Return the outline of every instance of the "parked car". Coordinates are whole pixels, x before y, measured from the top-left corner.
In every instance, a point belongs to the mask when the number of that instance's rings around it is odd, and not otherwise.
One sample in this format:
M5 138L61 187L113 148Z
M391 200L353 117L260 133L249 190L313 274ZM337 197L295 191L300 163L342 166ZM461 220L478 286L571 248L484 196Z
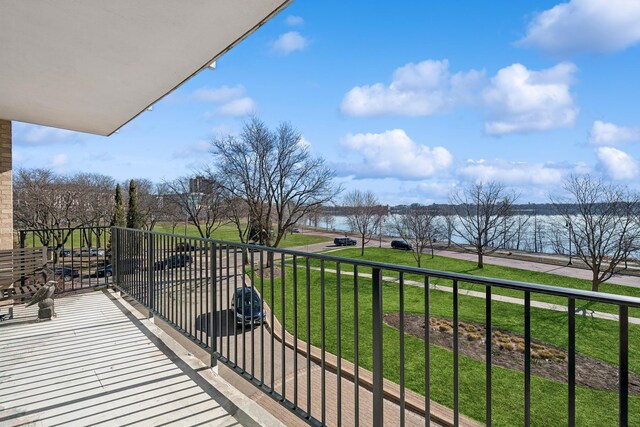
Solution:
M120 274L132 274L137 272L141 270L141 264L142 266L141 260L132 258L130 259L123 259L118 262L118 270Z
M180 243L176 244L176 251L193 251L201 249L196 245L191 243L185 242Z
M334 239L334 244L337 246L355 246L357 242L353 239L346 237L339 237Z
M393 240L391 243L391 248L395 249L408 250L413 250L412 245L407 242L403 240Z
M113 274L112 266L113 265L109 264L108 265L101 267L96 270L96 277L111 277Z
M263 323L265 319L265 314L262 309L262 305L260 297L258 293L247 287L236 289L232 298L231 306L235 314L236 322L237 325L255 325Z
M89 257L104 256L106 252L102 249L90 248L83 248L73 254L76 256L83 257Z
M73 254L72 253L70 250L63 248L62 247L59 251L60 258L61 257L69 257Z
M70 281L74 278L75 278L79 277L79 273L78 269L70 267L56 267L54 271L56 276L62 277L64 281Z
M250 242L247 244L251 246L248 249L249 252L258 252L262 251L265 247L265 245L253 242Z
M301 230L298 228L293 228L291 232L294 233L301 233Z
M168 257L163 260L157 261L155 264L155 270L163 270L167 268L185 267L191 264L192 260L190 255L183 254L179 254Z
M63 248L59 248L55 246L48 246L47 248L49 252L57 252L61 258L62 257L71 256L71 251L62 247Z

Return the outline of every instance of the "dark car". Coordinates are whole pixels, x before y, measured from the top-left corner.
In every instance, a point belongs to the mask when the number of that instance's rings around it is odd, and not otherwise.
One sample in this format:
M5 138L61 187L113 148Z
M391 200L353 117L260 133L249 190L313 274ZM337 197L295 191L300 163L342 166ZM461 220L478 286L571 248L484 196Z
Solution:
M249 246L248 251L251 252L259 252L263 250L266 246L262 244L254 242L249 242L248 244Z
M192 251L199 250L198 246L194 244L186 242L184 242L176 244L176 251Z
M155 263L155 270L163 270L167 268L185 267L191 264L192 260L191 255L181 254L177 254L179 255L174 255L164 259Z
M391 248L395 249L408 250L413 250L412 245L407 242L403 240L393 240L391 243Z
M291 232L294 233L301 233L301 230L298 228L293 228Z
M61 248L59 252L60 256L63 257L68 257L72 256L72 252L70 250L63 248Z
M129 259L123 259L118 261L118 270L119 274L134 274L142 270L141 266L143 265L140 259L131 258ZM111 263L109 268L112 273Z
M111 277L113 274L112 266L113 265L109 264L108 265L101 267L96 270L96 277Z
M79 273L78 269L70 267L56 267L54 271L56 276L62 277L64 281L70 281L74 278L75 278L79 277Z
M55 246L51 246L47 247L48 251L53 252L58 252L59 256L63 257L70 256L71 256L71 251L62 247L63 248L59 248Z
M337 246L355 246L357 242L353 239L346 237L340 237L334 239L334 244Z
M243 288L236 289L232 298L231 305L235 315L237 325L255 325L263 323L265 319L265 314L262 309L262 305L260 297L257 292L254 291L250 288L245 287Z

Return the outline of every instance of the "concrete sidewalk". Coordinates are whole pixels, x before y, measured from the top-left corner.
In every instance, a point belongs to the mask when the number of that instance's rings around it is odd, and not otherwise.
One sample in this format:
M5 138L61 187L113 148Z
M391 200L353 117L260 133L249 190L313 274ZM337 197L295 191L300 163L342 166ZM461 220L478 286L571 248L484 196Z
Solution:
M489 264L537 272L547 273L587 280L592 280L592 271L581 268L569 266L560 266L539 262L505 258L506 257L486 256L485 254L484 259L485 264ZM615 275L605 283L617 284L636 288L640 288L640 277L627 275L620 275ZM435 250L435 254L440 256L477 262L477 255L472 253L446 250Z

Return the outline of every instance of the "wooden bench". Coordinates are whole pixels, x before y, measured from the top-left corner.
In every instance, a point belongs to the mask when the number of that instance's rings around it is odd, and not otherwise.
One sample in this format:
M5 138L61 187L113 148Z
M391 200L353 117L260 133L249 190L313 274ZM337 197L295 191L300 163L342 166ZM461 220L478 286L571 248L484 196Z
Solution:
M36 283L33 279L37 273L41 272L47 261L47 252L45 247L39 248L24 248L8 250L0 250L0 306L8 304L2 302L10 301L8 318L13 318L13 303L25 303L41 288L46 280L42 280L42 283ZM0 315L0 320L4 319L7 315ZM25 284L26 280L34 283Z

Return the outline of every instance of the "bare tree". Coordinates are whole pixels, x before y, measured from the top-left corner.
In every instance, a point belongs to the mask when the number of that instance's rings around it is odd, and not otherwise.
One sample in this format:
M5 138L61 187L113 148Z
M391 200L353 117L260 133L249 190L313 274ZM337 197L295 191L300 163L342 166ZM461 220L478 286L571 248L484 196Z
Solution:
M433 242L440 233L440 228L437 217L434 212L426 207L418 206L412 206L403 213L395 218L393 225L396 232L412 245L414 257L416 260L418 267L421 267L421 262L425 249L431 248L431 258L434 258Z
M453 234L455 230L454 226L455 220L455 213L450 206L446 206L441 210L441 214L443 219L442 229L442 233L447 242L447 248L451 247Z
M135 179L138 196L138 208L144 227L149 230L153 230L156 225L162 218L161 200L158 191L159 187L151 181L147 179Z
M584 262L592 272L592 291L598 291L600 284L610 279L612 275L624 268L622 264L636 247L640 233L635 217L639 204L637 196L630 193L626 187L606 184L602 180L588 176L572 176L566 179L563 186L568 196L563 198L553 197L551 199L558 213L569 225L569 240L574 245L575 256Z
M223 192L219 184L214 180L201 177L185 176L163 184L168 197L163 198L163 202L169 204L173 204L182 215L186 217L197 229L201 237L210 239L212 235L219 227L228 222L227 216L225 212L225 206ZM194 189L193 180L199 178L201 183Z
M483 256L493 252L505 241L511 237L514 224L512 213L512 207L517 197L514 193L508 192L502 184L495 182L475 183L454 191L451 196L451 203L457 219L453 225L455 231L466 244L460 246L467 250L473 251L478 257L478 268L483 268Z
M104 242L105 226L109 224L113 215L115 206L112 192L115 185L114 179L105 175L89 173L80 173L68 179L69 184L75 188L77 196L76 215L78 222L83 228L81 235L82 239L81 245L88 247L93 247L95 238L95 246L101 247Z
M245 123L241 135L237 137L232 135L212 140L214 161L209 175L217 181L224 190L226 199L230 201L235 213L246 216L248 223L248 234L246 226L241 226L239 216L236 222L240 239L252 238L268 246L277 247L288 230L296 224L307 213L315 211L317 207L334 199L341 189L333 185L334 174L322 158L313 157L307 146L301 144L302 135L288 123L283 123L274 131L269 130L265 124L255 117ZM245 202L246 207L237 206L241 202Z
M530 231L528 225L531 216L526 216L518 214L514 216L513 221L514 226L511 234L508 239L506 233L503 237L504 241L503 248L508 249L520 250L523 243Z
M333 229L333 228L335 224L335 217L331 214L327 213L322 215L322 219L325 225L325 230Z
M370 191L353 190L344 197L343 206L346 210L346 216L349 227L352 232L359 235L361 242L361 256L364 256L364 250L365 246L370 240L373 234L378 228L383 216L382 212L383 208L378 201L375 195Z
M544 235L547 242L553 254L563 255L567 253L567 239L565 223L563 220L562 222L555 220L557 221L551 221L546 228Z
M14 176L14 220L18 228L25 228L32 229L44 246L54 245L58 248L63 246L79 222L77 215L78 200L81 196L79 188L71 183L69 179L46 169L35 169L31 170L21 169Z

